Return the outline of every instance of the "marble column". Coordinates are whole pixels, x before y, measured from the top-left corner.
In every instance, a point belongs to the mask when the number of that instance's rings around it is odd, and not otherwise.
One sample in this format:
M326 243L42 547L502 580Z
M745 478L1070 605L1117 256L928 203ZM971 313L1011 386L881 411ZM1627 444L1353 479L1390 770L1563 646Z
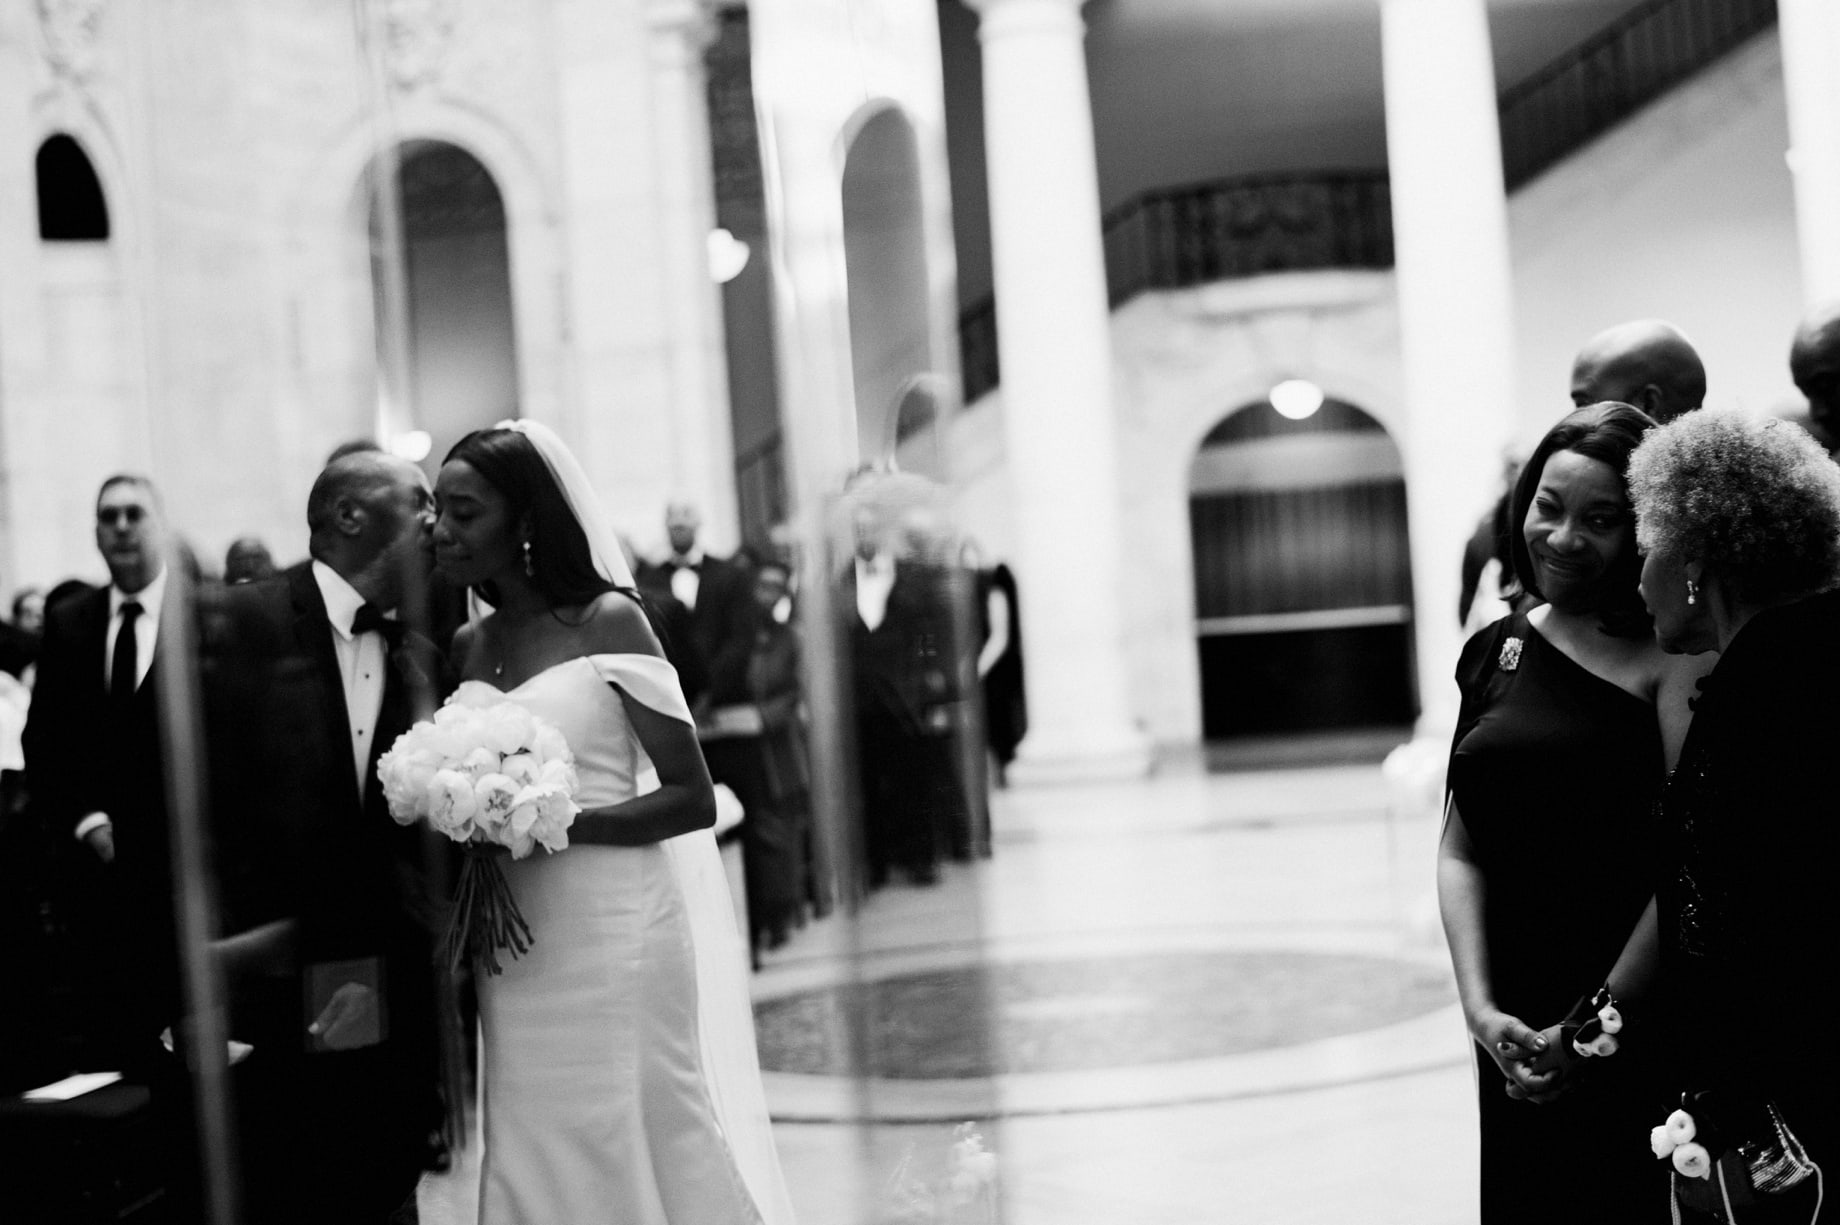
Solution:
M1840 79L1833 68L1840 59L1840 11L1831 0L1778 0L1784 76L1804 299L1810 307L1840 300Z
M1030 722L1012 777L1021 782L1131 776L1149 768L1149 746L1132 709L1123 649L1121 514L1116 459L1110 329L1081 0L966 0L980 16L989 190L1005 436L1015 507Z
M716 223L704 56L716 32L710 0L648 0L644 16L648 27L658 220L662 238L663 286L675 449L674 475L678 495L689 498L701 508L704 524L700 540L710 550L725 554L738 544L738 515L731 420L719 292L708 271L708 237Z
M1494 77L1484 0L1381 0L1386 122L1407 427L1402 443L1407 478L1421 733L1438 734L1454 722L1457 696L1452 674L1461 642L1457 618L1461 560L1466 540L1496 494L1501 448L1510 436L1515 388L1510 263Z

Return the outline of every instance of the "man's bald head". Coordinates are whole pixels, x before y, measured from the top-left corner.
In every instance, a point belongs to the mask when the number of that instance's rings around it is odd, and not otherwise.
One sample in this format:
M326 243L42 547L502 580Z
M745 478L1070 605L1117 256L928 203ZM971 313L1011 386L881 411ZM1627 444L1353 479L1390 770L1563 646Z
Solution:
M1790 353L1790 371L1796 386L1808 400L1810 418L1831 437L1840 436L1840 300L1816 309L1805 318L1797 331Z
M1572 368L1571 399L1579 407L1608 400L1631 404L1663 423L1703 405L1706 388L1705 370L1696 349L1679 330L1662 320L1638 320L1614 326L1593 337L1579 352Z
M329 461L315 481L308 500L309 553L330 567L381 609L395 608L403 597L406 582L425 577L431 521L432 493L426 476L417 464L380 450L351 452Z

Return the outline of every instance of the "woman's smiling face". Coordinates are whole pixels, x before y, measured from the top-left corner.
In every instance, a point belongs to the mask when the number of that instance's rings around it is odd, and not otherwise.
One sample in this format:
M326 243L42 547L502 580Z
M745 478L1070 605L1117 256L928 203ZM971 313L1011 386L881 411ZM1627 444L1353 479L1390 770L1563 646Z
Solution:
M1554 607L1568 611L1590 611L1601 603L1605 578L1625 551L1633 547L1632 513L1617 472L1606 463L1571 451L1558 451L1547 458L1521 530L1533 563L1535 585Z

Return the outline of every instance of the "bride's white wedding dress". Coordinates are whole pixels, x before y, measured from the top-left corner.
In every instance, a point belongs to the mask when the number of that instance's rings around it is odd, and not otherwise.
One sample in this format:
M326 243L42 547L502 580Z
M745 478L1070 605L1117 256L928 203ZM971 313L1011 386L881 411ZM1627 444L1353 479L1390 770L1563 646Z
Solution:
M706 830L664 843L630 848L579 844L505 864L506 875L535 939L527 954L504 962L504 974L478 978L483 1034L484 1149L479 1200L481 1225L790 1225L791 1217L768 1129L746 992L745 964L714 840ZM649 787L650 766L614 686L653 710L690 722L675 674L665 661L646 655L597 655L555 665L503 694L560 729L575 755L583 807L615 804ZM454 699L478 704L502 700L498 689L468 681Z

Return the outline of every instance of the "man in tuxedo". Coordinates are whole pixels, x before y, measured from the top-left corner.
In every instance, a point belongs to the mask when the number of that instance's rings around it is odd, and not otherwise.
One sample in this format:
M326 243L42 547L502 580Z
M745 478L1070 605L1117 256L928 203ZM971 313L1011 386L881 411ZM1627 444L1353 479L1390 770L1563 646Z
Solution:
M109 586L49 605L34 695L22 740L35 817L55 837L73 842L70 920L91 1043L85 1062L148 1076L160 1060L159 1035L179 1014L178 969L163 770L152 664L162 624L170 618L160 510L153 486L144 477L122 474L103 481L95 507L95 539L111 576Z
M862 836L871 888L885 884L893 867L902 868L914 884L932 885L940 881L938 863L947 850L963 801L952 763L950 704L959 698L947 582L941 567L916 558L898 559L877 514L864 509L855 520L857 551L852 571L845 574L839 611L850 627L856 732L863 811Z
M429 569L432 495L425 474L406 460L375 450L340 455L319 475L309 497L310 560L267 580L224 588L205 619L213 794L229 936L222 946L233 1003L232 1034L255 1048L238 1074L239 1133L250 1221L365 1225L414 1220L414 1192L442 1124L440 1030L432 952L439 853L423 826L399 827L389 815L375 768L378 755L435 703L439 661L432 644L406 627L407 612L421 595Z
M753 612L747 569L733 560L710 556L697 542L701 514L689 504L673 503L667 507L665 519L670 555L643 575L643 585L653 592L661 592L674 598L688 612L689 642L676 645L676 654L685 657L679 668L686 695L694 709L706 710L712 702L736 700L733 696L714 696L710 690L724 690L730 695L744 692L747 663L753 644Z
M1703 404L1707 384L1704 366L1695 348L1679 330L1662 320L1636 320L1609 328L1590 339L1576 356L1572 370L1571 399L1577 408L1608 400L1632 404L1663 424Z

